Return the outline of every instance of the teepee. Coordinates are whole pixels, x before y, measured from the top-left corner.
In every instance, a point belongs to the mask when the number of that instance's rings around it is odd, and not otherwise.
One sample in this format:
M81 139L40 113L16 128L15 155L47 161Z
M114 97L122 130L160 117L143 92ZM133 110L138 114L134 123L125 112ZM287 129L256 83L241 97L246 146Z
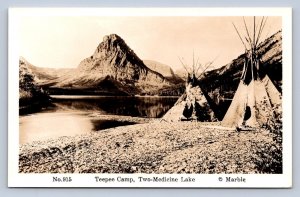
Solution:
M174 105L162 118L164 120L169 122L184 121L194 120L201 121L212 121L216 119L214 112L211 107L212 103L210 98L207 93L203 92L199 85L199 80L202 75L205 71L213 62L208 63L199 76L197 76L199 71L201 67L201 64L198 64L198 59L195 64L194 57L193 58L193 68L192 72L189 72L187 66L180 60L182 65L185 69L187 73L186 89L182 96L180 97Z
M243 20L246 31L246 35L244 40L234 24L233 25L239 37L245 48L245 58L243 70L238 87L231 103L221 123L221 126L247 130L268 124L270 118L274 117L275 113L281 111L281 95L268 76L263 70L260 65L261 63L260 55L258 52L258 45L262 32L267 20L264 16L258 24L257 24L254 16L253 33L251 36L244 18Z

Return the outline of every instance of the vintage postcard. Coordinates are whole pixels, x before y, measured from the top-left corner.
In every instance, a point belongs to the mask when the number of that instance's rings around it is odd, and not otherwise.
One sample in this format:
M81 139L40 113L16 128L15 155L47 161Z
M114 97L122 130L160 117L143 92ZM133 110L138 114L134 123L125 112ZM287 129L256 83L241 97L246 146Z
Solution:
M292 8L10 8L9 13L9 78L8 187L185 187L189 188L226 187L242 187L287 188L292 186Z

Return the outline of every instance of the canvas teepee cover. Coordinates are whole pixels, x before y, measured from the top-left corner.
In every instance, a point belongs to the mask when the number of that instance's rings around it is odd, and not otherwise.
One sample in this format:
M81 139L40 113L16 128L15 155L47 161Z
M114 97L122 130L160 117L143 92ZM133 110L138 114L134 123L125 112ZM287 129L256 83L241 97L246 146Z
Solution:
M263 71L260 67L260 59L257 52L257 45L259 37L258 35L255 39L255 29L252 42L248 33L247 41L250 46L250 50L246 48L246 53L244 67L240 81L238 87L234 96L231 104L222 121L222 126L227 127L255 127L262 126L268 123L268 120L274 116L274 113L281 111L281 95L272 82L268 76ZM241 39L245 47L245 42ZM261 32L262 28L258 31ZM238 31L237 31L240 37L241 37ZM245 26L247 28L246 23Z
M211 121L215 120L216 119L214 113L209 104L204 94L198 84L197 79L195 76L191 77L189 76L186 85L186 89L184 94L180 97L174 105L162 118L162 119L167 121L169 122L173 122L185 120Z

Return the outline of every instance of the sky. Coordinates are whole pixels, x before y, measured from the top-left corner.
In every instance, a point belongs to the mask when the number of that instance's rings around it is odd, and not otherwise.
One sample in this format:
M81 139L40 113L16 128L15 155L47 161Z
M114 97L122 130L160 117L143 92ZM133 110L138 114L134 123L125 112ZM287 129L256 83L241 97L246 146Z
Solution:
M170 66L175 70L182 68L179 58L187 65L192 65L194 53L195 62L199 58L199 63L204 64L214 60L212 68L216 68L226 64L244 52L244 47L234 29L232 23L234 23L242 35L246 35L246 33L243 21L243 17L228 17L178 16L129 16L125 17L111 16L43 16L39 17L27 16L23 16L20 22L19 28L20 56L22 56L33 65L41 67L64 68L77 67L82 60L92 55L104 36L114 33L119 35L138 56L141 60L154 60ZM282 25L281 17L268 17L267 23L261 36L262 40L267 37L280 30ZM253 17L245 17L246 22L251 33L253 29ZM261 17L256 17L257 21L261 20Z

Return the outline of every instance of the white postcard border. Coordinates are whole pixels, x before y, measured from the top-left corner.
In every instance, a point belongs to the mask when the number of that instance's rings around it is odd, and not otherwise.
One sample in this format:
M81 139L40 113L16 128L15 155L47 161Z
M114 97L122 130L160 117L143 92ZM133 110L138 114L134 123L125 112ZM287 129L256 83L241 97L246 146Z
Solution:
M9 62L8 69L8 186L11 187L189 187L212 187L216 188L221 187L239 187L246 188L251 187L262 188L288 188L292 186L292 8L9 8L9 42L8 49L9 53L8 62ZM19 90L18 85L19 52L18 43L18 22L21 17L26 16L58 16L64 16L167 16L267 16L282 16L282 26L283 72L283 145L283 174L28 174L18 173L19 137L19 133L18 94ZM111 178L116 180L112 182L97 181L97 177L104 178L104 180ZM139 177L155 179L162 181L139 181ZM227 177L236 178L237 182L227 182ZM195 179L195 182L181 182L182 176L184 180L191 179ZM134 180L133 184L129 182L117 181L125 178L129 181ZM169 176L179 181L165 181ZM71 177L72 181L66 181Z

